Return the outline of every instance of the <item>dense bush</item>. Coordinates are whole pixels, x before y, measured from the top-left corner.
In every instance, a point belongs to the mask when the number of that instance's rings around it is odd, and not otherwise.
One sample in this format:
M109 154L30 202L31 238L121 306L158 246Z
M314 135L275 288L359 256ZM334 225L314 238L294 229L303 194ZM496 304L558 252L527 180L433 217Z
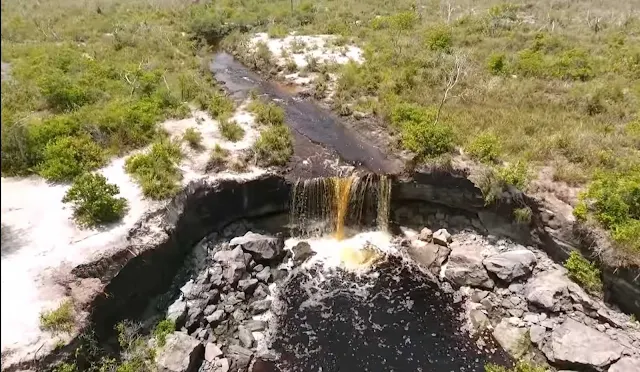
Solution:
M447 52L451 49L452 45L452 32L450 28L446 25L438 25L431 28L427 31L426 40L426 44L429 49Z
M244 137L245 133L244 129L239 125L236 121L225 118L219 118L219 129L222 136L226 139L232 142L238 142Z
M466 149L470 156L483 162L496 162L499 158L501 151L501 142L498 136L490 132L484 132L474 138L469 144Z
M62 302L58 308L54 310L44 312L40 314L40 326L43 330L53 332L51 333L68 332L72 330L74 323L74 304L69 300Z
M520 160L515 162L510 163L498 169L498 177L501 182L505 185L510 185L514 186L520 190L524 190L528 184L529 180L529 173L528 164L525 162Z
M506 71L506 55L503 53L492 53L489 57L487 61L487 66L489 70L492 74L497 75L504 74Z
M114 222L122 218L126 212L127 202L125 198L119 198L115 196L119 194L119 187L113 184L109 184L104 176L99 174L85 173L77 178L65 195L62 201L73 205L74 218L79 225L87 227L107 223Z
M173 196L179 190L182 175L176 164L180 160L182 156L179 145L165 141L153 143L151 150L147 153L133 155L126 160L125 167L126 171L139 183L145 196L158 200L167 198Z
M99 167L105 163L105 156L101 148L88 137L83 136L81 137L61 137L47 144L44 149L43 157L43 161L39 167L39 173L45 178L52 181L70 181L74 178L85 172L93 170Z
M596 265L588 261L579 253L573 250L564 265L564 266L568 271L569 277L575 281L588 291L595 294L599 294L602 290L602 282L600 276L600 272Z
M282 166L286 165L293 154L293 139L288 127L284 125L272 125L264 130L254 145L254 149L258 162L264 166Z
M175 323L168 319L166 319L159 322L156 326L153 332L157 342L160 347L165 346L166 342L166 337L175 331Z
M255 115L257 123L265 125L280 125L284 123L285 114L283 109L274 103L270 102L266 103L260 100L253 100L248 109Z
M213 118L219 118L229 114L233 112L235 105L232 100L223 93L219 92L212 92L206 106L207 109Z
M195 149L197 150L202 148L202 142L203 138L201 132L195 128L187 128L184 133L183 136L183 140L187 142L191 148Z
M426 122L408 122L403 125L401 133L402 144L407 149L423 157L435 157L450 152L454 146L454 135L451 127L445 124Z

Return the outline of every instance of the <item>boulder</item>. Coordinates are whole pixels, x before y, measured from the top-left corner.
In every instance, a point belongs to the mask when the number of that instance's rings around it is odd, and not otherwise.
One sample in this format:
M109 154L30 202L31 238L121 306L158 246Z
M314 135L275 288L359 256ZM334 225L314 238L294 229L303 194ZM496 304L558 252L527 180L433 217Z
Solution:
M166 319L173 321L177 329L181 328L185 320L187 313L187 302L181 299L179 299L169 306L167 312Z
M218 357L223 355L222 351L218 346L213 343L210 342L206 344L205 348L204 359L208 362L212 363Z
M206 317L206 321L213 326L217 325L220 321L224 319L226 314L224 310L220 309L214 311L211 315Z
M478 309L473 309L475 310L471 310L469 315L472 327L476 332L480 332L484 330L490 323L488 318L485 313Z
M252 347L255 340L252 334L248 329L243 326L239 326L238 329L238 338L240 341L242 346L247 348L251 348Z
M433 234L432 230L428 229L430 228L424 227L420 232L418 236L418 239L425 242L429 242L432 240Z
M234 284L238 282L246 270L246 263L244 257L244 253L241 247L237 246L233 250L219 251L214 255L214 259L220 263L223 269L222 276L228 283Z
M482 263L483 259L481 252L481 248L473 245L455 245L451 251L444 275L450 281L460 286L468 286L492 289L494 285L493 281L489 276Z
M254 260L259 263L263 263L282 258L284 255L284 240L281 238L272 237L251 232L247 232L244 236L234 238L229 242L230 247L238 247L251 254Z
M424 242L420 240L413 240L407 250L407 252L414 261L424 268L434 273L437 273L442 265L449 255L451 251L448 247Z
M530 275L537 262L536 257L533 252L525 249L509 251L488 257L482 262L488 271L493 273L501 279L507 282L511 282L515 279Z
M311 249L309 243L303 241L295 245L292 250L293 252L293 260L295 264L299 265L301 264L316 254L316 252Z
M445 229L440 229L433 233L433 239L434 243L444 246L447 246L452 240L451 234Z
M216 360L215 367L216 369L213 371L218 372L228 372L230 369L230 367L228 359L224 358L223 358Z
M252 332L265 330L264 329L266 328L266 323L261 320L257 320L251 319L246 321L243 325L245 328Z
M238 284L238 290L242 291L248 294L251 294L255 289L258 283L257 279L250 278L252 279L244 279L239 281Z
M527 330L513 325L511 323L508 319L502 319L500 323L495 327L493 335L496 340L506 351L516 359L522 357L525 352L528 345L526 345L527 340L526 338Z
M256 278L259 280L265 283L268 283L271 277L271 269L268 265L267 267L265 267L258 272L257 271Z
M252 314L258 314L263 313L268 310L270 309L272 300L265 299L264 300L260 300L256 301L251 304L251 310Z
M530 338L532 343L537 345L541 343L544 339L546 335L546 328L542 326L538 325L532 325L530 328Z
M165 346L160 349L156 357L156 362L159 372L194 372L198 370L203 359L205 350L204 346L196 339L181 332L175 332L167 336Z
M578 285L567 278L561 270L555 270L538 275L528 281L524 289L525 297L530 304L555 312L572 310L573 303L578 303L588 307L592 307L592 302L588 295Z
M227 358L231 359L231 367L236 371L245 371L249 364L251 360L253 353L252 351L243 347L239 345L230 345L228 348Z
M640 357L624 357L609 367L608 372L623 372L640 371Z
M589 368L601 369L621 358L624 351L623 346L613 340L607 335L574 320L569 317L559 326L554 329L551 334L551 338L550 347L543 349L548 359L557 363L562 364L578 365Z

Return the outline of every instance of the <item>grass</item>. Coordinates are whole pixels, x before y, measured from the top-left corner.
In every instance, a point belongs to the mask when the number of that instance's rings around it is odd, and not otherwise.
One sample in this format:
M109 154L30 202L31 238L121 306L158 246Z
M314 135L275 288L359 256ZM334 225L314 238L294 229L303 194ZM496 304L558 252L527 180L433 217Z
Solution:
M221 135L226 139L232 142L236 142L241 141L245 134L244 130L236 121L225 118L219 118L219 127Z
M564 266L568 271L570 278L580 284L584 289L593 294L599 294L602 292L603 286L600 276L600 272L594 263L592 263L586 259L579 253L573 250L564 265Z
M187 142L189 146L193 149L198 150L202 148L202 142L203 138L201 132L198 130L194 128L187 128L184 133L183 136L183 140Z
M153 332L155 338L157 342L160 347L164 346L166 343L166 337L175 331L175 323L170 320L166 319L159 322L156 326Z
M53 333L70 332L74 325L74 306L72 301L66 300L60 304L58 308L50 311L46 311L40 314L40 328Z
M229 150L223 148L217 143L212 150L210 156L208 167L209 168L215 169L219 170L225 167L229 156Z
M266 166L286 166L293 154L293 139L289 128L284 125L274 125L262 131L258 139L255 143L253 148L259 164Z
M145 196L155 200L165 199L176 194L180 187L180 183L182 176L177 164L182 157L182 154L179 145L165 140L154 143L148 153L137 154L128 158L125 163L125 169L140 185Z

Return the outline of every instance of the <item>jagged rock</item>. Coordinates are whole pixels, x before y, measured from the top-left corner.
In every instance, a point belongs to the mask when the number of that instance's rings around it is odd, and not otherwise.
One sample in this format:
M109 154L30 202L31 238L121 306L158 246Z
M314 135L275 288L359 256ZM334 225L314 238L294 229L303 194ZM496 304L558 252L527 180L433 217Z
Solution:
M450 233L445 229L440 229L435 232L432 237L434 243L445 246L452 242L452 238Z
M640 358L636 357L624 357L609 367L608 372L625 372L640 371Z
M239 371L244 371L248 366L250 362L252 355L252 351L243 347L239 345L229 345L227 356L232 360L231 366L234 370Z
M567 278L560 269L545 273L543 273L529 280L525 287L525 296L528 302L532 304L549 310L555 312L571 310L573 302L580 303L586 306L591 307L592 302L588 296L578 285Z
M227 372L231 369L230 368L229 362L227 358L220 358L222 359L218 359L215 363L215 372Z
M270 309L271 305L271 300L266 299L264 300L259 300L252 303L250 307L251 309L252 314L259 314L264 312Z
M430 228L424 227L420 232L418 236L418 239L425 242L429 242L432 240L433 234L432 230L428 229Z
M204 355L204 346L196 339L181 332L175 332L167 336L165 346L161 348L156 357L157 368L161 372L192 372L196 371L202 362Z
M238 326L238 337L243 347L250 348L252 347L255 340L251 332L246 328L242 326Z
M213 314L216 310L216 305L208 305L204 310L203 314L206 318L207 317Z
M237 322L241 322L245 320L247 317L245 312L241 309L237 309L233 312L232 316Z
M188 281L180 288L180 291L183 296L185 296L191 292L195 284L193 279L192 279Z
M223 355L222 351L218 346L213 343L208 343L206 344L205 349L204 359L209 362L213 362L216 358Z
M247 320L243 325L245 328L252 332L257 331L261 331L265 329L267 324L263 321L250 319L252 320Z
M283 239L264 235L251 232L247 232L244 236L233 238L230 242L230 247L240 247L245 251L250 253L256 262L261 263L279 259L284 256L284 243Z
M487 258L482 262L488 271L492 272L501 279L507 282L511 282L515 279L530 275L537 262L535 254L528 250L523 249L504 252Z
M480 303L484 298L488 296L489 292L490 291L482 290L475 290L473 294L471 296L471 301L476 303Z
M268 288L265 284L261 283L260 282L254 291L253 296L254 300L260 300L264 299L268 296L270 292Z
M256 274L256 278L261 281L265 283L268 283L270 278L271 278L271 268L267 266L262 269Z
M223 270L222 277L229 283L234 284L238 282L246 270L246 263L244 257L244 253L241 247L237 246L232 251L218 251L213 258L221 263Z
M217 287L221 287L224 283L223 270L222 266L218 263L216 263L208 269L209 280L213 286Z
M546 328L542 326L536 325L532 325L530 328L530 338L532 343L537 345L541 343L544 340L546 332Z
M460 286L468 286L485 288L489 289L493 288L494 284L493 280L489 277L482 263L483 258L479 247L472 245L455 245L452 250L449 256L449 260L446 266L445 277L454 283Z
M177 329L181 328L186 318L187 312L187 302L181 299L179 299L170 305L167 311L166 319L173 321Z
M602 368L619 359L622 355L624 348L608 336L596 330L574 320L568 317L560 326L553 329L551 336L551 343L550 348L543 350L548 359L557 363L563 363L575 365L590 366L598 368Z
M261 264L257 264L252 270L256 271L254 272L259 272L263 270L265 266Z
M258 279L249 278L251 279L244 279L239 281L238 284L238 288L239 290L244 292L250 294L254 291L258 283Z
M486 314L480 310L476 309L470 311L470 320L474 330L477 332L479 332L485 329L489 323L489 320Z
M206 317L206 321L213 326L214 326L219 322L225 318L225 311L221 309L217 309L219 310L214 311L211 315Z
M495 328L493 334L494 337L502 347L504 349L516 359L520 358L526 350L525 349L526 336L527 330L523 328L516 327L507 319L502 319L500 323Z
M448 247L424 242L420 240L413 240L407 250L407 252L412 259L424 268L430 270L434 273L437 273L442 265L449 255L451 251Z
M309 243L303 241L295 245L292 250L293 254L293 260L296 265L300 265L301 264L316 254L316 252L311 249Z

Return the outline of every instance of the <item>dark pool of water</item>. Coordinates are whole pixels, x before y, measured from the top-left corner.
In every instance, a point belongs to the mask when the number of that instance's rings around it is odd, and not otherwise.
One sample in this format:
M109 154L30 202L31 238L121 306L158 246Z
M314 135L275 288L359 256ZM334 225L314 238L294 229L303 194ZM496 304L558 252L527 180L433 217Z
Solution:
M215 54L210 67L215 76L216 80L223 84L229 93L235 98L239 100L247 98L252 90L256 90L260 94L265 95L274 100L284 109L286 123L295 131L315 143L325 146L338 153L343 160L357 166L363 166L371 171L379 173L394 173L398 171L398 162L390 161L383 152L374 145L367 142L341 123L338 117L328 110L321 108L312 101L301 99L293 92L272 81L268 81L244 66L227 53L222 52Z
M392 259L375 270L376 275L356 276L346 272L337 272L322 280L320 272L300 272L285 284L280 297L283 303L277 316L273 348L283 355L278 367L281 371L330 372L355 372L359 371L382 372L428 371L443 372L484 371L484 365L488 362L507 364L509 357L501 350L493 354L479 350L472 339L461 330L460 308L455 305L449 295L444 294L431 282L421 275L406 267L397 259Z

